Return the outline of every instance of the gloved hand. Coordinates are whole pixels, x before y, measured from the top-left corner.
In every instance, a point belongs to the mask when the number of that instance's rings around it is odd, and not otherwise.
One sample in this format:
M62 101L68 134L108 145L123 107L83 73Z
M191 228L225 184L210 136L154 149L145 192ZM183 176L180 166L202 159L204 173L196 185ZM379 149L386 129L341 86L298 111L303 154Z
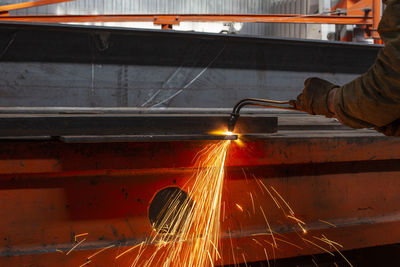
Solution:
M310 114L315 115L324 115L327 117L333 117L335 114L330 111L328 105L328 96L330 91L335 88L340 87L322 79L318 78L308 78L304 84L305 86L302 93L298 95L295 104L295 108L305 111Z
M375 131L376 130L386 135L387 136L400 136L400 119L397 120L385 126L379 127L375 127Z

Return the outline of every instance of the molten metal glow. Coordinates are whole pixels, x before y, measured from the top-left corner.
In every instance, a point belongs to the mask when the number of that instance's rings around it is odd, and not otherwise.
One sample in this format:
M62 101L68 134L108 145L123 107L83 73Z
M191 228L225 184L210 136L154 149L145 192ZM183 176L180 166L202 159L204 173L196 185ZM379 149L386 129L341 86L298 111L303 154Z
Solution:
M189 198L182 204L179 200L179 196L174 196L165 206L167 209L164 217L159 220L160 229L165 229L156 231L151 240L147 241L145 246L137 254L132 266L153 266L157 265L170 266L214 266L214 263L221 258L219 251L220 221L221 213L221 200L224 177L224 165L228 147L231 141L224 141L208 146L199 154L196 165L196 171L193 175L191 185L188 191ZM143 253L147 248L150 249L151 244L154 250L149 257ZM118 258L127 253L126 251L116 257ZM164 233L166 228L168 228L168 232Z

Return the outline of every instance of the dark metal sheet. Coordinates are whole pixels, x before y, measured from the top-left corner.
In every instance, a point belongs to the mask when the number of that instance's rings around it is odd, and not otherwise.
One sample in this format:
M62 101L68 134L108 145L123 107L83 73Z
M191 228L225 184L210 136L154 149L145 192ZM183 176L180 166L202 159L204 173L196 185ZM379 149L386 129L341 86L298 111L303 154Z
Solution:
M241 99L251 97L284 100L293 99L302 91L304 80L312 76L321 77L339 85L347 83L366 71L374 61L380 46L278 38L166 31L142 30L124 28L62 25L33 25L17 23L0 23L0 96L0 106L95 107L181 107L230 108Z
M197 135L191 134L193 135L118 135L94 136L60 136L58 139L66 143L101 143L124 142L140 142L163 141L188 141L205 140L209 141L226 140L238 140L238 135L209 135L205 134L201 135Z
M171 31L126 29L128 28L41 24L35 25L23 23L0 23L0 47L6 48L2 53L2 61L25 62L63 62L109 64L125 64L132 65L193 67L194 62L186 59L191 55L193 56L201 52L202 56L196 59L195 67L207 67L218 51L222 52L210 68L221 68L299 71L345 73L364 73L373 62L380 46L293 39L201 33L194 33Z
M229 116L220 114L213 115L197 114L182 114L176 115L170 114L166 115L142 114L135 115L123 114L104 114L100 115L96 114L65 115L61 114L57 115L53 114L39 115L3 114L0 118L0 136L58 136L107 135L206 135L211 134L216 131L226 131ZM237 124L236 131L239 133L272 133L277 131L277 117L257 115L247 115L241 117Z

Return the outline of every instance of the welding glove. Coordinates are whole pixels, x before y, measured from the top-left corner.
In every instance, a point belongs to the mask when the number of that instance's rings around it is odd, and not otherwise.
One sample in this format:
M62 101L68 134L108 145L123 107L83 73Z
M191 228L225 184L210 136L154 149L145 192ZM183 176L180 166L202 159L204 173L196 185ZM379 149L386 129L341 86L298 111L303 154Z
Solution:
M375 130L384 134L387 136L400 136L400 119L399 119L385 126L379 127L375 127Z
M308 78L304 84L305 86L302 93L298 95L295 104L295 108L306 112L313 115L324 115L327 117L334 117L335 114L331 112L328 107L328 96L330 91L335 88L340 87L322 79L313 77L315 78Z

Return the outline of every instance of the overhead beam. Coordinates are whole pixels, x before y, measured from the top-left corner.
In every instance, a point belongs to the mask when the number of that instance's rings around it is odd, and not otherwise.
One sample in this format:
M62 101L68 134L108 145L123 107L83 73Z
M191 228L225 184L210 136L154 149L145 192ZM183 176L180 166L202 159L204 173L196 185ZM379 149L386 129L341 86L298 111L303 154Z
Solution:
M300 23L323 24L347 24L372 25L373 21L372 17L368 16L347 16L325 15L312 15L290 14L203 14L129 14L112 15L106 14L104 15L41 15L19 16L6 16L0 17L0 21L30 22L41 23L73 23L96 22L152 22L157 25L177 25L181 22L249 22L272 23Z

